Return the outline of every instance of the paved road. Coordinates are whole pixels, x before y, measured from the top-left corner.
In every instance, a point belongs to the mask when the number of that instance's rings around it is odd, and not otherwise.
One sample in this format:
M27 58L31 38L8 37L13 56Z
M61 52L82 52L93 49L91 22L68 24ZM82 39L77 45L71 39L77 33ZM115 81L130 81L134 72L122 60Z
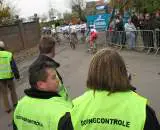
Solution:
M160 102L159 104L160 95L159 97L160 91L160 75L158 75L158 72L160 72L160 56L154 57L156 56L148 55L142 53L127 51L121 51L120 53L124 58L127 65L129 71L134 75L133 78L133 85L137 87L137 91L149 99L151 105L156 111L158 115L160 121ZM86 82L88 68L92 55L86 53L86 50L85 45L79 45L77 49L76 50L72 50L67 46L62 46L58 47L57 51L58 53L55 59L61 63L61 67L59 68L59 72L60 72L63 78L64 82L67 87L72 98L76 97L82 94L85 90L85 80ZM29 86L28 84L27 73L28 66L32 63L36 56L28 58L25 62L24 62L18 65L20 69L21 75L23 76L20 82L17 83L18 87L17 88L18 95L20 99L24 94L23 95L23 90ZM0 130L12 130L10 126L7 125L12 122L11 121L11 120L7 114L3 112L2 107L0 107Z

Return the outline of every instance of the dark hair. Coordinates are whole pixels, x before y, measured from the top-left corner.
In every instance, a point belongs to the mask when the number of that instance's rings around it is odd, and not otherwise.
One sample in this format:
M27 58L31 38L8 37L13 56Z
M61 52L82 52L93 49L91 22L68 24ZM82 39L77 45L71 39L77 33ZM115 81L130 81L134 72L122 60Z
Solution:
M34 65L29 68L29 82L31 86L31 87L35 88L38 86L36 85L38 81L46 81L46 80L48 76L48 73L47 75L46 69L51 68L53 68L54 70L55 66L50 62L49 61L45 62L42 62L38 64Z
M120 18L119 15L116 15L115 18L118 19Z
M88 75L87 83L87 87L91 89L98 90L106 90L110 92L110 93L120 91L126 91L131 90L131 86L129 81L126 67L124 62L122 58L116 51L108 49L102 49L102 50L96 53L92 60L90 64Z
M44 36L42 37L41 38L39 44L39 49L41 54L47 54L51 52L52 52L52 51L55 47L55 42L53 38L49 36Z

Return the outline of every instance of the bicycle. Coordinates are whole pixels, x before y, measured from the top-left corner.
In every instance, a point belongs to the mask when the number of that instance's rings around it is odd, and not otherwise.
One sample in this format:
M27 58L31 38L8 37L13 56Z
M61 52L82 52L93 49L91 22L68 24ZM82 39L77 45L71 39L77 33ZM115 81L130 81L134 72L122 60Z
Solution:
M76 43L78 42L74 34L71 33L70 36L70 43L69 41L70 47L74 50L76 47Z
M89 41L87 42L88 44L88 48L87 52L89 52L89 53L93 54L97 52L97 48L96 44L97 38L92 39L90 36L88 37L87 37L86 41Z
M92 53L90 54L95 54L97 52L96 41L95 39L93 42L94 43L89 43L89 47L88 52ZM91 42L90 40L89 42Z
M60 45L61 40L60 39L57 32L55 33L53 33L52 36L55 40L58 45Z

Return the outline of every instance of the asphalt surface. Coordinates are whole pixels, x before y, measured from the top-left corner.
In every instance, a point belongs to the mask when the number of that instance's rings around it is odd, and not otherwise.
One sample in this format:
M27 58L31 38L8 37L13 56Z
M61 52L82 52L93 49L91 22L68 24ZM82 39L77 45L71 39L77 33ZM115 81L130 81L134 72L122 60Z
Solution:
M136 52L123 50L119 52L123 57L127 65L129 72L131 72L133 80L132 79L132 84L137 88L137 92L142 95L148 98L149 99L149 103L153 108L155 110L160 122L160 74L159 76L160 70L160 56L146 55L148 54ZM92 57L92 55L86 52L86 45L82 44L77 46L76 50L72 50L67 44L59 46L56 48L57 54L55 58L57 61L61 63L61 68L60 66L59 71L63 78L65 86L66 86L68 90L71 97L72 98L74 98L80 95L85 91L86 87L85 83L86 81L89 64ZM34 56L28 58L22 63L18 64L18 66L20 70L21 75L21 79L18 83L16 80L17 88L17 92L19 99L24 96L24 92L23 94L24 89L29 87L28 81L28 77L27 71L29 66L37 56L38 55L34 55ZM1 105L0 107L0 130L12 130L11 123L11 115L6 114L3 110Z

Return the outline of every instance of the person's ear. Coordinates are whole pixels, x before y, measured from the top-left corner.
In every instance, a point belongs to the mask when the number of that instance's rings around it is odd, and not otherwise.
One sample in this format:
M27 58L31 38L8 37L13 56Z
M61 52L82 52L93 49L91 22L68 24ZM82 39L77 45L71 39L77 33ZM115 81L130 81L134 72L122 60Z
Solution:
M41 90L44 90L45 88L45 82L43 81L37 81L37 88Z

